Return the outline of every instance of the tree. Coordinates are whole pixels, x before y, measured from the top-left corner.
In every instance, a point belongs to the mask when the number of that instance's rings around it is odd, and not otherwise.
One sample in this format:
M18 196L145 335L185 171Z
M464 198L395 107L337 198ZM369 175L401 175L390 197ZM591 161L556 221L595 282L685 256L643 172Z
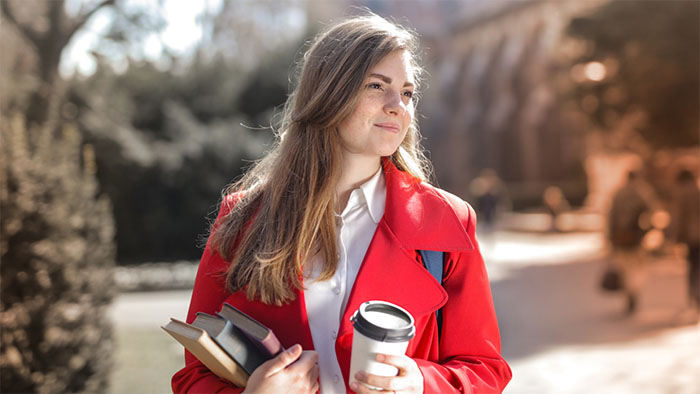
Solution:
M71 80L68 95L76 110L76 118L86 133L85 138L96 148L100 185L113 201L117 230L117 257L120 264L154 261L195 260L202 254L196 239L207 230L206 216L216 209L222 188L241 174L242 168L259 158L272 140L271 122L275 108L283 105L288 89L290 64L302 42L302 29L279 15L294 12L294 3L242 2L224 2L220 12L199 16L204 28L204 39L195 49L193 58L174 58L169 68L134 58L129 59L127 68L115 74L107 58L99 58L96 73L88 78ZM275 15L280 22L270 26L270 15Z
M61 100L60 86L58 83L58 67L63 50L78 30L99 10L105 7L114 5L116 0L104 0L90 8L81 8L81 12L75 17L71 17L66 14L63 0L55 0L47 2L30 2L30 7L43 8L43 15L46 19L46 23L38 24L34 22L39 18L34 18L30 21L24 20L15 15L14 1L2 0L0 4L4 19L16 27L26 41L38 55L37 75L39 82L38 88L33 92L26 111L30 125L41 125L50 120L50 111L55 110L56 102Z

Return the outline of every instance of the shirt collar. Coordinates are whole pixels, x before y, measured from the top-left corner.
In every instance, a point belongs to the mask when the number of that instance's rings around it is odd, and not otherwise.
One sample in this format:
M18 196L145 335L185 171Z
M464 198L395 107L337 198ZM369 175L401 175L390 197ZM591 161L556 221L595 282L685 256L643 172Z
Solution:
M383 170L380 165L380 167L373 177L362 185L360 187L367 203L371 218L375 223L379 223L384 213L386 198L386 182Z
M372 220L378 224L384 214L386 195L386 180L381 166L376 173L367 181L352 191L349 199L347 205L340 216L344 216L353 210L365 204Z

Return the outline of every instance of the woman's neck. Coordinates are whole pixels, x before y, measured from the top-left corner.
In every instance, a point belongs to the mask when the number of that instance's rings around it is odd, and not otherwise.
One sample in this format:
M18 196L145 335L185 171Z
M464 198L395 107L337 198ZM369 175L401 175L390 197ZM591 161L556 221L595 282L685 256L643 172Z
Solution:
M336 188L336 192L337 200L335 209L338 214L342 213L346 206L352 191L370 179L379 170L381 163L380 157L375 158L371 158L355 155L345 154L343 158L342 170Z

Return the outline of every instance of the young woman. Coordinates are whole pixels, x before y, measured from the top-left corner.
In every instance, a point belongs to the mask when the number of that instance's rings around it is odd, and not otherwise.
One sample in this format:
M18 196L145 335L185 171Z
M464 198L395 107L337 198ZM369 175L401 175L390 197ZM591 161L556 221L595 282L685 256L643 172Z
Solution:
M348 383L353 332L350 317L365 300L385 300L407 309L415 319L416 333L403 357L378 355L378 361L398 367L398 376L382 377L359 372L357 380L397 393L502 392L512 373L500 354L500 338L485 268L475 237L476 216L470 206L462 200L427 183L427 163L421 153L414 114L420 71L416 61L416 39L410 32L375 15L351 18L322 33L304 56L299 83L287 102L278 145L239 181L227 189L199 267L187 320L191 322L198 311L214 313L227 301L272 329L287 350L254 371L244 392L299 393L375 392L366 386ZM243 392L213 374L188 352L185 367L173 376L173 392ZM443 282L439 283L423 266L420 250L444 251ZM435 312L440 308L442 317L440 332Z

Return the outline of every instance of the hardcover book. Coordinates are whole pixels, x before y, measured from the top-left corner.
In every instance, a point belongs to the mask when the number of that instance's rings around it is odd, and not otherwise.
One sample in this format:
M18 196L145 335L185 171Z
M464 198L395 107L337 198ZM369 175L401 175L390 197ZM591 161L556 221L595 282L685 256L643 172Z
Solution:
M284 350L280 342L272 330L257 321L228 303L224 303L220 312L216 316L202 312L197 312L195 319L191 324L172 318L170 322L162 328L172 336L214 373L221 378L228 380L240 387L245 387L249 375L264 362L276 356Z
M252 374L255 369L270 358L265 352L261 352L254 342L249 339L242 331L229 321L221 317L208 314L202 312L198 312L195 319L192 324L205 330L224 351L241 367L249 374Z
M219 377L232 382L240 387L245 387L249 374L234 361L209 335L203 328L194 326L171 317L171 321L161 328L167 332L203 363L206 367Z
M249 338L265 356L267 360L274 357L285 350L273 331L238 309L227 303L224 303L221 310L218 315L230 322Z

